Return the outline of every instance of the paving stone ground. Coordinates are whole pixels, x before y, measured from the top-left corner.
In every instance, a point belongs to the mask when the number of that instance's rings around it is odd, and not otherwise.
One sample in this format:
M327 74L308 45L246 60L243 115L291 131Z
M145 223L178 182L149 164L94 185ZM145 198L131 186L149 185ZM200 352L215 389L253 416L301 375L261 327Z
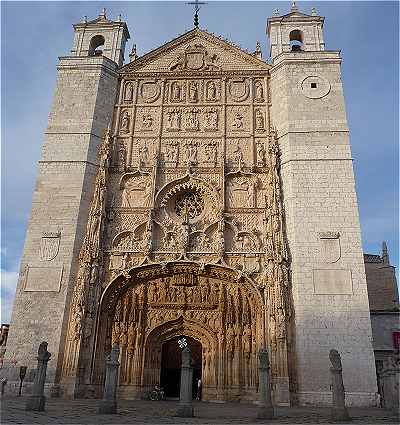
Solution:
M49 424L53 425L64 424L94 425L135 424L257 424L270 422L274 424L330 424L329 408L302 407L276 408L276 418L271 421L261 421L256 419L257 407L254 405L231 403L216 404L218 403L194 402L195 418L188 419L175 417L174 415L178 405L177 401L133 401L123 400L119 401L119 413L115 415L101 415L97 413L99 400L67 400L50 398L46 400L46 412L25 412L26 397L3 397L1 404L1 425L12 424ZM393 413L385 409L373 408L364 409L358 408L350 408L349 411L352 418L351 424L399 424L399 419Z

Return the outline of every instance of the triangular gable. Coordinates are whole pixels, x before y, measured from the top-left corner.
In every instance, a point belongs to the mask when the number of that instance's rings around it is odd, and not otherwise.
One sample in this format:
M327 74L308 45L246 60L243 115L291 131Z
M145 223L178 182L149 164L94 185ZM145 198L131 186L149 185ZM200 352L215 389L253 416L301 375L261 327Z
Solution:
M160 47L146 54L121 68L120 72L124 73L135 72L161 72L176 71L186 69L194 71L197 69L202 70L219 70L223 71L236 70L268 70L271 66L252 55L229 42L219 38L214 35L202 30L196 28L174 39Z

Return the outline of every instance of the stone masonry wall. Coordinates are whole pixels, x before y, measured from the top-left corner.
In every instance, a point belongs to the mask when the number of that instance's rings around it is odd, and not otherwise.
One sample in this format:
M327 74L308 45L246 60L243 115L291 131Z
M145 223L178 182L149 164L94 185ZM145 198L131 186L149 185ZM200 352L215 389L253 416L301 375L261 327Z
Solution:
M282 157L282 175L288 239L291 258L293 294L295 315L298 397L300 403L330 403L329 352L331 348L337 349L342 355L344 382L348 404L367 405L375 404L376 385L367 292L351 156L340 74L340 58L336 52L285 53L276 58L271 74L272 108L272 122L277 128Z
M62 363L63 347L69 311L69 300L75 280L76 263L85 229L88 211L92 196L94 179L97 171L97 149L104 131L111 119L117 88L116 64L104 57L78 58L60 57L57 85L40 163L21 265L20 277L18 282L5 358L5 367L9 368L8 374L10 379L17 379L20 365L28 366L27 382L32 376L29 369L36 367L37 350L41 341L47 341L49 350L52 354L48 369L48 382L57 381L56 368Z

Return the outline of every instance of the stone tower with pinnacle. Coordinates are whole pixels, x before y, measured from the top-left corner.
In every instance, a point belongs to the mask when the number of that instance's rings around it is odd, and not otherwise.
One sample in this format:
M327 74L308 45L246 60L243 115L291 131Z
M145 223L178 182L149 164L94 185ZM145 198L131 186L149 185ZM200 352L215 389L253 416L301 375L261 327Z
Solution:
M33 204L27 233L11 323L6 359L17 359L19 365L31 366L39 343L45 338L51 348L52 358L48 371L48 382L55 382L59 377L56 371L63 360L65 334L70 302L77 271L77 258L83 239L98 166L98 146L112 118L118 83L117 68L122 66L125 44L130 36L125 22L108 20L104 9L98 18L88 22L86 18L81 23L74 25L75 35L71 54L59 58L57 83L45 137L41 160L39 161L36 187L33 196Z
M375 396L374 358L371 343L371 329L368 307L368 298L351 152L341 77L341 57L338 51L326 50L323 35L324 18L318 16L314 7L310 15L301 13L293 1L290 13L281 16L278 11L266 22L272 63L271 76L271 105L272 120L277 132L281 154L281 170L286 218L286 229L290 252L293 299L295 312L296 358L298 368L296 396L300 403L323 402L323 394L316 395L316 388L329 392L329 381L322 383L314 364L322 364L327 371L328 365L327 354L332 347L342 353L343 362L350 369L344 373L346 391L365 394L351 396L356 404L372 404Z

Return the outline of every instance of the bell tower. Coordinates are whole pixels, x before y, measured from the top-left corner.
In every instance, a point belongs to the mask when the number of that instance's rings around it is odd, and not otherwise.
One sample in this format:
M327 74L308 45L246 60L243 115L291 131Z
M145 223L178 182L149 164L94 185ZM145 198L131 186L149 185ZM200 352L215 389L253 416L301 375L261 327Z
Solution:
M376 382L367 289L363 257L358 209L341 76L341 59L339 51L326 50L323 35L324 17L318 16L315 9L308 15L300 12L294 2L289 13L280 16L277 10L267 22L272 67L270 71L271 106L271 121L278 138L281 157L281 173L286 223L286 231L291 260L291 284L295 314L293 360L297 371L292 381L297 383L290 390L301 404L325 403L330 392L329 374L321 371L328 371L330 366L328 356L330 349L338 349L342 357L347 402L362 406L375 404Z
M291 11L288 15L279 16L279 12L276 8L273 16L268 19L267 30L267 34L270 41L270 56L273 59L283 52L298 51L325 51L325 46L323 36L323 30L324 18L317 15L315 8L312 8L311 15L307 15L303 13L299 12L295 2L292 2Z
M28 366L28 372L36 366L37 348L42 341L47 341L52 357L49 365L47 382L57 390L60 374L58 365L62 364L70 301L78 267L77 260L85 231L98 165L97 150L107 127L111 122L118 84L118 68L123 65L125 45L129 37L128 27L119 17L117 21L108 20L104 10L96 20L74 25L75 35L71 55L59 57L57 82L42 151L32 203L32 208L26 236L13 310L5 360ZM18 376L14 376L17 367L9 371L9 382L18 381ZM70 390L75 391L72 383Z
M112 21L106 18L106 11L104 8L97 19L88 22L86 16L82 22L74 25L75 34L73 46L71 52L71 56L85 57L90 56L97 56L101 55L110 59L120 67L124 64L124 53L126 42L129 38L129 33L125 22L122 22L120 15L116 21Z

